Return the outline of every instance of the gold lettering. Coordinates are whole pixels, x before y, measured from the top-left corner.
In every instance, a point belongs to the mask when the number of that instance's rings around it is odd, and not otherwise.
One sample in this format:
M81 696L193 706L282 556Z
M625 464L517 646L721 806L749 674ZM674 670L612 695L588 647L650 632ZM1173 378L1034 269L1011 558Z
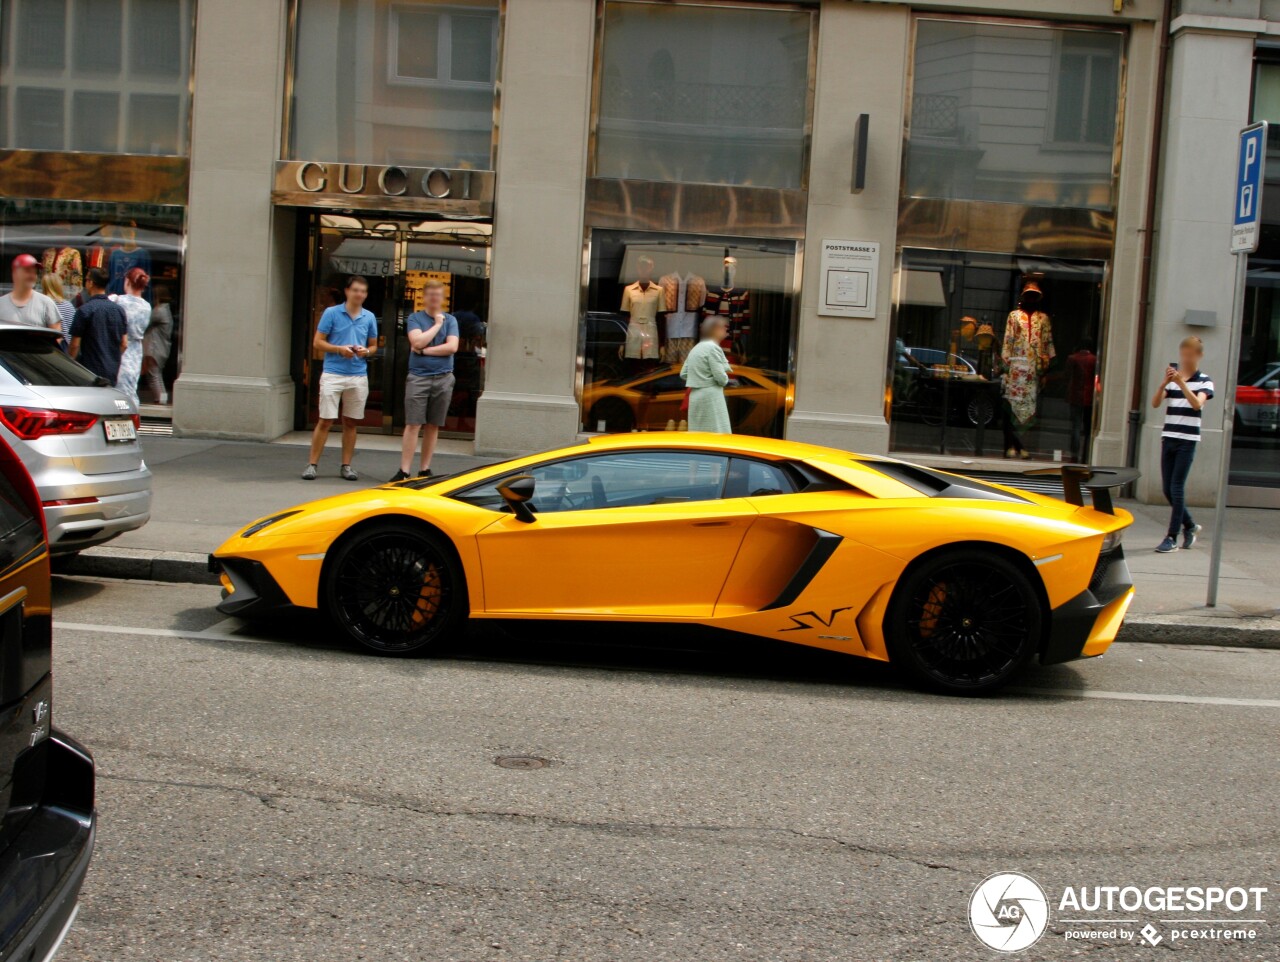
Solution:
M328 170L326 165L314 162L304 162L296 169L296 180L300 189L306 192L320 192L326 188ZM308 180L308 173L313 170L319 174L318 179Z
M339 169L339 188L343 193L352 194L358 194L363 192L366 186L367 170L363 165L342 165ZM349 183L351 171L353 167L359 172L359 183L353 186Z

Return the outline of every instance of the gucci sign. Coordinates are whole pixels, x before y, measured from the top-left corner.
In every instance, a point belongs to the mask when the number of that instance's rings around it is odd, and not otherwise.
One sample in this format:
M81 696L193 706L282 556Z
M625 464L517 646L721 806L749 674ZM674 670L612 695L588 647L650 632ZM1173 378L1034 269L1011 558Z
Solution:
M397 165L378 166L301 161L284 161L277 164L273 197L276 202L296 206L315 206L347 208L432 211L445 209L488 216L492 211L494 180L492 172L463 169L406 167Z

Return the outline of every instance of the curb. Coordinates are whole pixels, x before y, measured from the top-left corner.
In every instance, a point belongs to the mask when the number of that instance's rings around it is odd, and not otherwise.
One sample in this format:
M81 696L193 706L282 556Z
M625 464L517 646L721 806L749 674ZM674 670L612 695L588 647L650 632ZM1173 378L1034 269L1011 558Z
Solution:
M1117 637L1117 642L1134 642L1280 650L1280 620L1255 616L1229 617L1202 615L1153 615L1126 618Z
M55 573L86 575L116 579L211 585L219 584L219 576L208 570L207 555L188 552L156 552L147 550L105 546L85 550L70 558L53 558L53 569Z
M1117 642L1171 644L1280 650L1280 620L1255 616L1231 617L1200 615L1150 615L1127 618L1118 634ZM88 549L73 557L54 561L55 572L128 580L139 580L186 584L219 585L219 576L208 571L206 555L188 552L155 552L147 550L105 546Z

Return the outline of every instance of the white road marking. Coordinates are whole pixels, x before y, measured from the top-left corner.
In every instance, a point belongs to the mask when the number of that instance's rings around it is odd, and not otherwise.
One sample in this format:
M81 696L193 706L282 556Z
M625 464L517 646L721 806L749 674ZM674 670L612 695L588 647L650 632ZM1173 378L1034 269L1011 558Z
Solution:
M1174 703L1236 707L1280 708L1280 699L1237 698L1220 696L1107 691L1103 690L1011 687L1005 691L1017 695L1143 702ZM135 627L54 621L54 629L61 631L74 631L194 640L211 640L253 644L281 644L280 640L257 638L236 633L239 629L249 624L237 618L227 618L203 630L187 630Z
M1011 687L1005 690L1012 694L1071 698L1195 704L1246 707L1280 708L1280 699L1260 699L1182 694L1170 694L1108 691L1083 689L1058 689L1019 687Z

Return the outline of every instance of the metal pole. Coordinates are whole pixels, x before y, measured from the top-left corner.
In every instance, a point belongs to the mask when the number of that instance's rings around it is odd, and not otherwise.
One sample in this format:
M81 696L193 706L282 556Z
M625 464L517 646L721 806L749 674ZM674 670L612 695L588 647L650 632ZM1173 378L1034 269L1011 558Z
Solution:
M1236 278L1229 332L1228 351L1225 374L1221 381L1222 415L1222 449L1219 480L1216 493L1216 508L1206 605L1211 608L1217 606L1220 567L1226 524L1226 504L1229 482L1234 423L1235 397L1245 294L1249 252L1236 253Z

